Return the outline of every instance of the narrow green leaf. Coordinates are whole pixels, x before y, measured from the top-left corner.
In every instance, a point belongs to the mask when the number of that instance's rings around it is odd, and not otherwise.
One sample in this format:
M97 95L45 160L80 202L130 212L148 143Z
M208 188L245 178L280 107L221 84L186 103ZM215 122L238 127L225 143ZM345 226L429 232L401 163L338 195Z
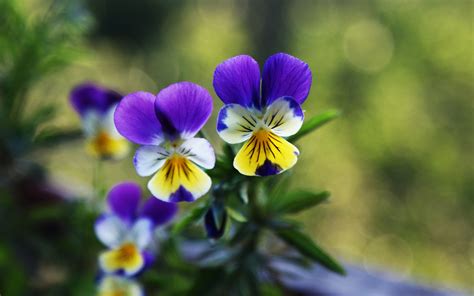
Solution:
M267 221L267 225L269 228L278 230L285 229L299 229L303 228L303 225L301 221L292 219L284 218L277 218L275 219L271 219Z
M303 255L319 263L323 266L332 271L342 275L346 274L342 266L334 259L322 249L318 246L306 235L296 230L285 229L277 231L276 230L276 234L284 241L293 247L297 250Z
M193 223L202 218L207 211L209 207L207 204L205 205L199 206L194 208L173 226L172 231L173 234L178 234L182 232L186 227Z
M315 193L310 191L299 190L292 192L286 194L278 195L271 201L270 206L273 211L281 213L297 213L315 206L327 200L331 193L327 191L323 191Z
M58 145L70 141L78 139L83 136L83 132L79 129L69 130L61 130L55 129L49 128L51 129L46 129L42 131L37 135L35 136L34 140L36 146L41 147L48 147Z
M340 116L341 112L337 110L329 110L310 118L311 119L305 121L300 130L294 135L288 138L288 141L293 142L294 142L300 139L300 138L313 131L327 123Z
M242 223L247 222L247 218L242 214L234 209L230 207L226 207L228 215L233 219L237 221Z

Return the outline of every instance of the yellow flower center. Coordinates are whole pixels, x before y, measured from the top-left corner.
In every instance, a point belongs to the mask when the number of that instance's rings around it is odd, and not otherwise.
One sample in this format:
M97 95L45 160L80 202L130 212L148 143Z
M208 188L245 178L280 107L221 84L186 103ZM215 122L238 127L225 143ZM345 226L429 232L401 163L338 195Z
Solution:
M101 266L107 271L113 272L118 270L123 269L127 272L132 273L138 271L142 267L144 263L144 259L140 251L136 245L132 243L126 243L115 249L104 252L100 257Z
M110 144L112 140L110 136L105 132L101 131L96 137L93 141L94 148L98 151L102 151L105 152L109 150Z
M117 251L116 256L116 260L125 264L130 262L133 258L134 259L138 251L136 247L133 243L126 243L116 250Z
M108 291L103 292L98 295L102 296L126 296L127 294L127 292L125 290L121 289L120 290Z
M104 131L100 131L94 138L90 139L87 145L87 151L94 156L104 158L117 157L121 157L125 155L128 151L129 146L127 141L122 138L115 138L111 137L108 133Z
M257 175L261 176L274 175L291 167L297 162L298 149L286 140L267 129L261 128L253 133L249 140L245 143L237 154L234 160L234 165L240 173L250 176Z

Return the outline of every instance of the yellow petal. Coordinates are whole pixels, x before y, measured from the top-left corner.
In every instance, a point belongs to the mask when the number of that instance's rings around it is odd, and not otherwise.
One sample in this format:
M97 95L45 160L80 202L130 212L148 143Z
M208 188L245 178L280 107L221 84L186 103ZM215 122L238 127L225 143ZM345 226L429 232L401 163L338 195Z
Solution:
M251 138L245 143L236 156L234 160L234 166L241 174L249 176L265 176L278 174L290 168L296 163L299 152L296 147L281 137L278 136L268 130L261 129L253 134Z
M97 296L141 296L143 295L141 286L134 280L126 277L115 275L105 275L101 280L99 284Z
M197 166L185 157L181 155L172 155L148 183L148 188L154 196L164 201L178 202L181 201L193 201L208 192L211 186L211 178Z
M110 136L107 132L101 131L94 137L89 140L86 145L86 149L88 153L95 157L104 158L119 158L123 157L128 153L129 149L129 143L123 138L118 138Z
M139 249L132 243L126 243L118 248L102 253L99 258L100 264L105 271L110 272L115 272L120 270L124 270L127 275L132 275L136 273L143 267L144 263L144 259Z

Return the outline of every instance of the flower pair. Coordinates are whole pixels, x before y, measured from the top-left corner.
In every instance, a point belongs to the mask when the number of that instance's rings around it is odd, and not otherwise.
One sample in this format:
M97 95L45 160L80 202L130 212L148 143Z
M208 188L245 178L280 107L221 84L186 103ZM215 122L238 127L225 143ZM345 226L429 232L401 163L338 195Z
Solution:
M234 57L221 63L215 70L213 84L216 93L225 104L218 114L217 125L217 132L224 141L231 144L244 143L234 159L233 165L241 174L249 176L266 176L278 174L290 168L296 163L299 153L298 149L283 138L294 135L302 126L304 115L301 106L308 96L312 81L312 75L308 65L304 62L287 54L279 53L268 58L264 65L262 75L258 64L252 57L244 55ZM212 169L215 164L215 155L211 144L204 138L195 137L211 115L212 109L212 98L208 91L201 86L188 82L179 82L166 87L156 95L145 92L134 92L124 97L116 107L114 117L115 127L123 137L142 146L135 152L134 163L137 173L141 176L153 176L148 183L148 188L155 197L167 202L193 201L207 193L211 186L211 179L202 169ZM115 151L115 143L96 131L91 141L92 150L107 155ZM97 114L84 111L87 100L76 107L81 114ZM96 115L83 115L85 123L91 121ZM81 87L77 93L85 92ZM94 105L103 106L100 101ZM107 112L107 123L110 118ZM79 96L73 93L73 98ZM87 90L92 93L98 92Z
M220 110L217 122L217 130L221 138L231 144L246 142L234 158L234 167L242 174L252 176L265 176L277 174L290 168L296 163L299 152L297 148L283 138L296 134L303 122L304 116L301 106L309 94L312 80L311 72L307 64L296 58L286 54L277 54L270 57L266 62L261 76L258 64L252 57L243 55L232 58L222 63L216 68L213 85L217 94L226 105ZM204 138L193 138L210 116L212 109L212 98L204 88L189 82L175 83L164 89L157 96L144 92L136 92L125 97L118 106L115 115L115 123L119 132L130 141L143 145L136 152L134 162L138 175L148 176L157 172L148 184L148 188L157 198L167 201L192 201L206 193L210 188L211 180L196 164L207 169L213 168L215 161L214 152L211 145Z

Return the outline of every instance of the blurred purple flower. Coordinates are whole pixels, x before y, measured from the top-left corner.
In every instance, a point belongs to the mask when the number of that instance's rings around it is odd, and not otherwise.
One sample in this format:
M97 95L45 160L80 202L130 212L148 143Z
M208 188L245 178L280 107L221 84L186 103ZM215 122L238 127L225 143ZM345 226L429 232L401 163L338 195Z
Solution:
M157 226L162 225L168 222L173 218L177 211L176 204L164 202L154 198L149 198L144 204L140 206L141 190L137 184L130 182L125 182L116 185L111 189L108 195L107 201L111 212L104 214L96 220L95 227L95 231L96 235L101 242L111 250L103 252L100 256L99 261L102 270L106 273L122 273L128 276L135 275L153 262L154 258L153 254L147 250L148 247L152 241L154 232Z
M226 228L227 222L227 212L223 206L218 206L214 205L209 208L205 215L204 220L205 229L208 237L215 239L219 239L224 233Z
M193 138L207 121L212 111L212 98L206 89L193 83L187 82L181 82L170 85L159 92L156 96L146 92L136 92L125 96L119 104L115 113L115 123L118 130L125 138L142 146L135 152L134 163L137 173L141 176L149 176L155 174L148 183L148 187L152 194L159 199L172 202L193 201L209 191L211 184L211 178L199 168L212 169L215 164L215 155L212 146L205 138Z
M92 155L101 158L114 158L116 159L124 157L129 151L129 144L116 130L113 119L113 115L116 107L122 96L116 92L91 83L84 83L74 88L70 95L70 103L81 118L84 131L87 138L87 143L86 147L88 152Z
M235 157L233 166L242 174L252 176L265 176L278 174L290 168L296 163L299 152L295 146L288 142L283 138L293 135L301 128L304 117L301 105L306 99L310 91L312 80L312 75L308 65L304 62L288 54L278 53L268 58L263 67L263 74L261 75L258 63L250 56L242 55L231 58L218 65L215 71L213 84L217 94L226 105L220 110L217 121L217 132L223 140L231 144L246 142Z

